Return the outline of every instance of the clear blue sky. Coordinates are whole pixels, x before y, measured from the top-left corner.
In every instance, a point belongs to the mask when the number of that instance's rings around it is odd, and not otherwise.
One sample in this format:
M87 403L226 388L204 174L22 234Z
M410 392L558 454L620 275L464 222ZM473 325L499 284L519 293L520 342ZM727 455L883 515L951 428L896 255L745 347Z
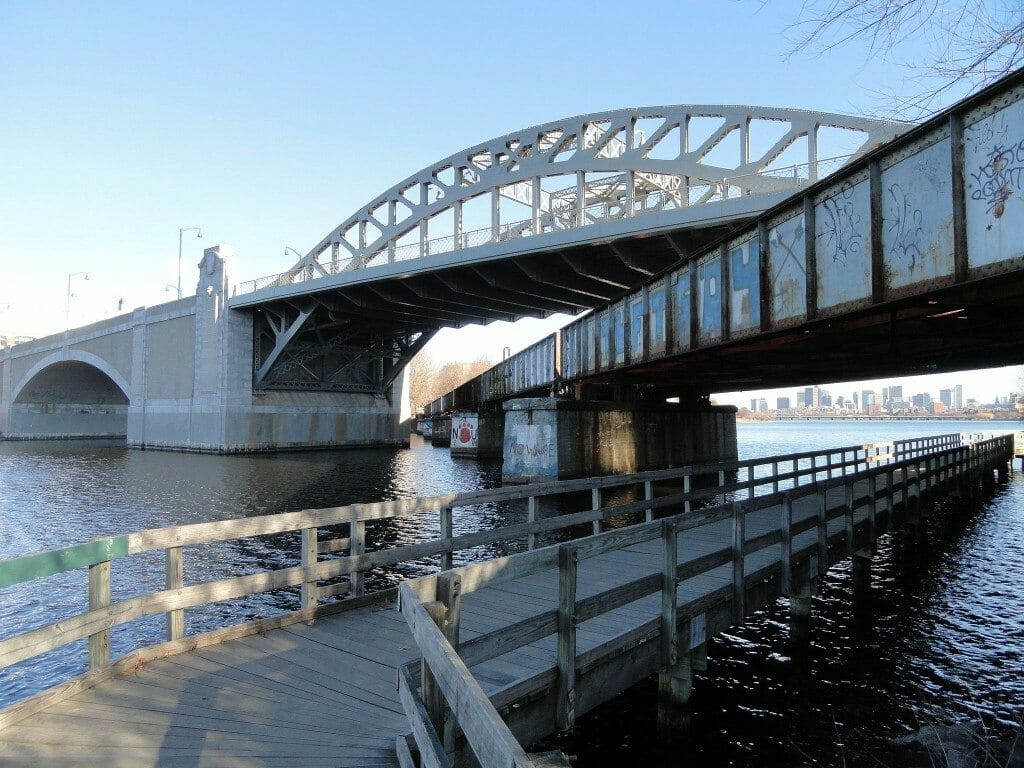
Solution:
M787 61L783 32L799 11L800 2L646 2L641 5L586 2L491 4L484 3L42 2L0 1L0 332L42 335L62 328L68 273L87 269L91 280L75 279L72 323L113 314L119 297L130 307L171 299L164 286L177 282L178 227L203 226L203 240L186 235L183 284L192 292L203 245L230 243L238 255L235 278L241 280L281 271L295 259L282 253L286 245L304 252L367 200L430 162L488 138L564 116L623 106L687 102L760 104L856 113L884 111L878 89L908 90L907 71L897 63L867 59L856 46L828 54L827 61L801 55ZM538 323L503 335L496 327L438 340L438 355L454 348L497 356L505 343L517 347L541 332Z

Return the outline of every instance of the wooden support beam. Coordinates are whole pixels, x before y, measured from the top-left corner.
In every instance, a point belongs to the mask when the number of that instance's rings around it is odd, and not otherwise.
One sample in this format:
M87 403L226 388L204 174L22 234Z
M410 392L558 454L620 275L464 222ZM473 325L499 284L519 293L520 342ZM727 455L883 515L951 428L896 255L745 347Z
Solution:
M746 519L745 509L736 501L733 505L733 540L732 544L733 552L733 623L742 623L745 617L745 558L744 554Z
M318 543L317 534L318 530L315 526L301 529L301 565L305 567L315 565L318 560ZM300 588L300 605L302 610L309 610L315 607L318 600L318 584L315 579L310 581L304 581Z
M184 572L182 547L171 547L166 549L165 582L167 590L176 590L184 587ZM181 639L185 633L184 609L170 610L166 613L167 624L167 640L172 641Z
M110 573L111 562L108 560L88 566L88 602L90 611L94 611L109 607L111 600ZM93 670L108 666L110 662L110 629L102 629L89 636L88 645L88 669Z
M559 548L559 588L557 654L558 688L556 707L556 725L561 730L566 730L573 725L575 719L576 637L576 601L578 558L578 550L574 547L564 545Z

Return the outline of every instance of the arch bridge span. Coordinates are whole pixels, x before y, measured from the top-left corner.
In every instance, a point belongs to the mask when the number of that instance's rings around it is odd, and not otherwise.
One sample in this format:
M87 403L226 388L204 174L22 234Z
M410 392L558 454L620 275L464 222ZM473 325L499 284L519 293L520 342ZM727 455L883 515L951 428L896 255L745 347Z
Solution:
M438 328L583 311L611 301L715 238L908 127L903 124L821 112L745 106L669 105L592 113L527 128L460 151L417 172L377 197L336 227L288 271L239 285L229 305L256 310L256 354L254 383L257 389L319 389L339 386L337 371L363 369L367 355L386 356L385 385ZM842 156L826 157L825 145Z

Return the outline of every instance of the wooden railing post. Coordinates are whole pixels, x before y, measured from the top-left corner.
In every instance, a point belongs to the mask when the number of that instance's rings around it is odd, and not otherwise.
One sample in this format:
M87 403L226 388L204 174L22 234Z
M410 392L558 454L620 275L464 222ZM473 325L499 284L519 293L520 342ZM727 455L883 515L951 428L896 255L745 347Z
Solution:
M852 556L855 548L854 493L854 481L849 481L844 484L845 500L845 528L846 550L847 556Z
M683 477L683 492L688 495L691 491L691 475L686 473ZM690 513L692 509L692 505L690 499L688 498L684 500L684 513Z
M724 470L718 470L718 486L724 489L725 485L725 474ZM727 500L725 491L723 489L720 499L719 504L725 504Z
M792 588L792 533L793 511L793 500L792 491L788 490L783 494L780 525L782 534L781 541L781 563L782 567L781 582L782 593L786 596L790 596Z
M600 510L602 506L602 495L600 487L594 487L591 492L592 500L591 510ZM602 522L599 517L592 522L592 533L595 535L600 534L602 529Z
M894 528L895 512L895 492L894 488L895 482L895 471L891 465L887 469L887 486L886 490L887 502L887 524L890 531Z
M677 644L677 586L678 560L675 523L667 519L662 525L663 561L662 588L662 611L661 656L662 666L667 668L675 665L678 661Z
M827 518L827 485L816 484L816 492L819 496L817 507L817 545L818 565L817 572L822 575L829 569Z
M306 569L318 563L318 530L315 526L301 529L301 565ZM317 581L313 579L302 582L300 590L300 609L306 611L316 607L319 595Z
M869 537L872 544L876 541L878 535L877 528L876 506L877 500L877 481L878 477L877 473L872 473L868 480L870 500L868 511Z
M357 513L353 512L350 521L350 538L349 555L354 558L365 554L365 521L357 520ZM350 574L351 596L361 595L364 591L365 575L362 569L354 571Z
M779 461L772 461L772 472L773 480L772 485L773 493L778 493L780 489L778 476L779 474Z
M460 646L461 601L461 574L449 571L438 575L436 591L437 601L444 608L440 613L441 621L438 625L449 644L458 653ZM438 718L442 724L437 733L442 739L447 754L454 756L455 750L456 722L451 708L442 700L439 705L441 709Z
M578 568L578 551L574 546L562 545L559 549L559 588L557 652L558 690L556 724L560 730L566 730L573 725L575 716L576 611L577 572Z
M537 522L538 502L538 497L530 495L527 501L527 522L531 524ZM529 532L527 538L527 544L528 550L532 550L536 548L537 544L537 534L534 532Z
M439 739L444 737L446 717L444 696L433 674L425 660L421 660L421 683L422 699L432 726ZM445 607L437 600L424 603L424 607L433 622L439 627L443 626L445 618Z
M440 510L440 532L441 538L445 546L445 550L441 555L441 570L448 570L452 568L453 558L452 542L453 536L453 511L452 507L445 507Z
M733 553L733 623L741 623L745 616L745 592L744 588L745 566L745 511L740 503L733 502L733 541L732 545Z
M650 501L654 499L653 485L653 481L648 480L644 482L644 497L645 501ZM654 508L648 507L645 512L645 522L651 522L654 518Z
M176 590L183 588L184 580L183 553L181 547L171 547L166 549L165 582L167 590ZM184 635L184 609L170 610L166 613L167 624L167 639L171 641L181 639Z
M88 571L88 602L90 610L98 610L109 606L111 601L110 574L111 563L108 559L89 566ZM108 628L90 635L88 641L88 667L91 670L109 665L110 660L110 633Z

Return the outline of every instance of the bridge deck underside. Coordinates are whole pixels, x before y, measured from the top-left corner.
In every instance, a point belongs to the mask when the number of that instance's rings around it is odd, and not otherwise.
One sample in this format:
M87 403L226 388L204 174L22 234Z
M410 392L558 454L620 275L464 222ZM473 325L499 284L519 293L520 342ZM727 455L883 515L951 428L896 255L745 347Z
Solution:
M108 681L62 701L0 732L0 763L6 766L258 766L394 766L394 738L410 730L396 692L397 668L417 657L415 642L401 614L390 605L355 610L149 663L129 677ZM602 685L581 686L576 712L581 714L658 669L658 653L623 665L615 640L654 622L648 641L656 647L661 598L656 593L579 625L578 652L609 648ZM502 707L527 697L536 704L537 682L547 693L545 711L509 721L517 737L527 744L547 734L553 724L552 681L556 672L556 638L552 636L470 668L484 689ZM464 597L461 622L463 643L558 608L558 573L554 569L483 589ZM655 540L601 555L580 564L578 599L662 570L663 552ZM676 592L680 607L705 599L708 613L728 607L732 585L731 564L682 582ZM694 529L679 539L678 561L681 566L732 544L732 523L723 520ZM744 560L750 590L780 568L781 548L777 545L750 553ZM778 506L748 514L747 540L779 528ZM793 555L804 557L817 546L814 530L794 536ZM818 509L812 496L794 503L794 523L810 519ZM837 545L846 535L841 514L828 523L829 542ZM747 611L756 610L774 598L777 592L748 598ZM854 514L862 537L868 516L866 501ZM829 507L842 504L844 489L836 487L829 492ZM879 502L884 507L884 475L879 478ZM832 562L844 556L840 545L832 549ZM868 493L866 480L856 486L858 496ZM902 491L894 491L897 504L902 502Z
M244 296L233 302L233 306L272 306L314 307L315 317L310 327L352 319L373 327L426 331L528 317L543 318L555 313L575 313L600 306L642 285L645 281L723 234L723 226L711 226L699 229L685 229L618 239L614 242L559 247L468 264L454 264L440 269L374 278L372 270L352 274L360 280L336 286L328 279L299 284L295 295L269 298L256 302Z
M589 376L583 381L651 385L668 395L697 391L705 393L789 386L818 382L879 378L884 376L925 374L1018 364L1024 361L1024 274L1011 274L927 293L919 296L781 330L746 335L741 338Z

